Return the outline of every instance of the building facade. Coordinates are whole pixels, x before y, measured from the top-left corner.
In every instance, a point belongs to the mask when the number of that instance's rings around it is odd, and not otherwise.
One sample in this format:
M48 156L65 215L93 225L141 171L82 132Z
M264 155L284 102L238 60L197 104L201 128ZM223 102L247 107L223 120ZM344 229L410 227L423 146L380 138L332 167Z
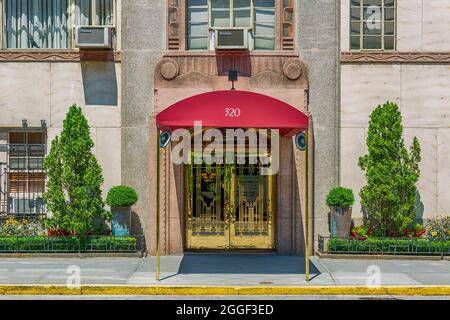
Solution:
M155 116L177 101L202 93L231 89L227 76L230 69L237 70L240 76L235 89L255 92L279 99L311 115L314 122L315 157L324 159L315 163L314 178L314 212L315 236L328 230L327 210L322 200L329 189L338 183L338 97L339 67L338 1L324 1L319 4L307 1L131 1L122 3L123 96L122 123L122 182L137 187L142 198L135 209L141 212L140 220L149 240L149 252L155 252L155 238L156 212L155 208L156 176ZM269 247L281 253L300 254L304 249L304 212L305 198L302 194L304 155L296 151L291 138L280 138L281 161L279 173L274 180L277 186L271 201L276 204L273 220L264 222L266 226L270 223L273 231ZM175 254L191 248L189 239L197 234L189 221L188 202L192 197L184 195L189 182L181 177L186 169L171 165L169 149L162 154L161 247L164 254ZM254 26L248 40L251 50L214 50L214 28L238 27L249 29ZM205 249L224 248L230 249L253 248L259 249L258 245L239 245L240 240L233 235L228 239L222 238L220 245L214 242L215 232L222 234L222 229L212 231L206 227L206 233L211 232L211 240L200 246ZM222 220L226 234L231 228L230 221L237 219L236 210ZM141 30L151 30L151 36ZM206 217L206 221L214 220L214 217ZM141 178L149 175L150 181Z
M65 1L12 1L0 1L0 23L2 27L0 34L0 109L2 113L0 120L0 213L3 218L11 216L31 216L46 214L41 196L45 186L45 178L43 174L43 157L53 138L60 133L64 119L69 107L74 104L82 106L91 126L91 134L95 144L94 152L103 168L103 173L105 178L104 191L121 182L121 60L121 20L120 10L115 1L92 1L87 0ZM115 29L114 50L104 51L80 51L74 47L74 25L92 26L97 25L106 25Z
M340 152L341 156L340 175L341 184L359 191L365 182L362 172L357 166L358 157L367 152L365 141L369 115L375 106L386 101L396 102L401 109L403 118L405 142L410 145L414 136L418 138L422 148L421 175L418 186L417 219L431 219L441 214L447 214L450 197L448 190L450 175L448 161L449 148L450 80L450 1L434 0L430 1L414 0L401 0L393 1L383 0L384 12L382 16L385 26L382 32L368 31L376 41L369 42L367 37L358 29L361 24L360 4L367 6L361 1L341 1L341 104L340 121L341 143ZM354 218L362 217L358 198L353 213ZM387 44L388 48L380 49Z
M329 235L329 221L325 198L331 188L341 184L359 191L365 180L356 161L365 151L365 138L369 113L375 106L388 100L400 103L403 112L407 140L417 135L422 145L423 153L419 216L432 217L445 210L450 197L445 191L449 179L448 156L450 71L450 4L448 0L143 0L0 0L0 44L0 163L1 175L0 212L2 216L46 214L40 195L45 187L42 159L53 137L60 132L66 111L74 102L82 107L91 125L96 154L102 166L105 178L104 193L113 185L124 184L137 189L140 201L133 207L132 234L144 234L149 254L156 253L157 194L159 188L161 253L180 254L187 250L274 250L283 254L304 254L306 207L310 207L311 243L316 247L317 235ZM243 163L231 165L175 164L172 160L175 143L171 142L167 148L159 148L158 133L177 126L163 126L160 119L168 115L179 116L182 109L197 105L206 113L225 106L217 99L221 91L240 110L256 101L264 106L281 108L267 122L274 123L289 111L296 117L306 116L310 138L308 155L296 147L292 134L282 134L276 139L280 166L276 173L262 177L262 164L250 165L245 150ZM94 49L79 44L83 34L96 28L105 28L112 39L110 48ZM236 29L245 49L230 49L226 36ZM234 94L229 79L230 71L238 71ZM261 133L265 126L254 121L245 125ZM224 132L225 126L211 122L208 126ZM362 216L357 203L353 214L357 221ZM161 181L157 186L157 167Z

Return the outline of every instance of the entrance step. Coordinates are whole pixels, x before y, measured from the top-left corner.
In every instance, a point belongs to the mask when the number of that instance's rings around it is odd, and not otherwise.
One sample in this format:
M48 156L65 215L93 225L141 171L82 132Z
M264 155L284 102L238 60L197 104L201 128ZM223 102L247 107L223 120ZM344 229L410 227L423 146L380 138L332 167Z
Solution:
M256 250L247 249L237 250L239 249L227 250L216 250L210 249L212 250L189 250L184 252L183 254L186 255L240 255L278 255L277 251L271 250L262 250L254 249Z

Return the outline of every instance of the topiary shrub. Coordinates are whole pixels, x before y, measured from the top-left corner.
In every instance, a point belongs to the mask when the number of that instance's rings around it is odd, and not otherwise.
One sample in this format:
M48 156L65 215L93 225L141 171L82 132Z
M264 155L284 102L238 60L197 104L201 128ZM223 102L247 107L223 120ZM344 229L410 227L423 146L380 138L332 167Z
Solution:
M50 151L43 162L47 181L46 191L43 195L47 208L52 215L46 222L46 227L51 230L63 231L78 235L87 235L93 232L97 221L107 222L111 219L110 213L104 210L104 203L102 199L101 187L104 181L101 167L92 151L94 143L91 137L89 124L80 107L72 104L63 123L61 135L52 141Z
M353 205L355 201L354 195L352 190L347 188L341 187L334 187L328 194L326 200L327 205L330 207L334 207L347 208Z
M359 158L359 165L365 174L366 184L360 191L362 209L366 214L365 223L371 227L377 236L388 236L398 234L402 234L404 229L410 227L416 215L417 185L420 175L419 164L421 160L421 149L418 140L415 136L408 151L403 138L403 131L402 118L399 107L395 103L388 102L379 106L371 113L367 137L367 143L368 153Z
M132 188L128 186L113 186L109 191L106 199L106 203L112 207L128 207L133 205L137 202L138 198L136 191Z

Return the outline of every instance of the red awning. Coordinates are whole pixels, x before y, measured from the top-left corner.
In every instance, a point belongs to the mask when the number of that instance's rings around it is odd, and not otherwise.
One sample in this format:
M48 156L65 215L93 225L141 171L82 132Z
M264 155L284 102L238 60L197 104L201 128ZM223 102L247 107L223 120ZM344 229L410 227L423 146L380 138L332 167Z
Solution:
M302 131L308 127L308 116L292 106L275 98L253 92L243 91L228 90L226 91L217 91L205 93L193 96L178 102L172 105L158 114L156 118L156 122L158 127L163 130L174 130L180 128L192 128L194 125L194 121L202 121L202 127L231 128L255 128L280 129L280 134L290 136Z

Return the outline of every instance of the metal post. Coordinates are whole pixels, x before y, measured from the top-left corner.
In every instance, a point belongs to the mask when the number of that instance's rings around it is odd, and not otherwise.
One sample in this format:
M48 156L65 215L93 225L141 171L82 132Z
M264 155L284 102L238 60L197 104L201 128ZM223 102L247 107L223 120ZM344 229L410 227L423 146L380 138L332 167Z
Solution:
M305 131L305 142L306 146L305 155L305 198L306 196L305 203L305 242L305 281L309 281L310 266L309 257L309 127Z
M160 281L160 131L157 127L156 142L157 162L156 169L157 167L156 178L156 280Z

